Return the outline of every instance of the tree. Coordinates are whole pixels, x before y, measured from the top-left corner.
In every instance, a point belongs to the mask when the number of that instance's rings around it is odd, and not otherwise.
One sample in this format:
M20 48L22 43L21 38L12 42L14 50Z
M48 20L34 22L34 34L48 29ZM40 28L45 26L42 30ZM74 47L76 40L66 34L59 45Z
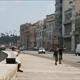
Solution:
M1 33L0 42L0 44L9 44L10 43L17 44L17 40L21 39L20 38L20 36L17 36L13 34L9 35L7 34Z

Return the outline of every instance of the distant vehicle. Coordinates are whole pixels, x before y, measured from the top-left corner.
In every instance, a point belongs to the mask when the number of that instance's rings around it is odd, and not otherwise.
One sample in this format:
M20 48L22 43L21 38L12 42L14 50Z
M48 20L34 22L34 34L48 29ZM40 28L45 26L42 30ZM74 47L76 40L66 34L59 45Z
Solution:
M77 44L77 46L75 52L76 57L77 55L80 56L80 44Z
M34 47L33 50L37 51L39 49L36 47Z
M44 53L45 55L45 49L43 48L39 48L38 53L41 54L39 53Z
M6 46L5 45L1 45L0 48L0 50L5 50L6 48Z
M22 47L20 47L20 51L28 50L26 48Z

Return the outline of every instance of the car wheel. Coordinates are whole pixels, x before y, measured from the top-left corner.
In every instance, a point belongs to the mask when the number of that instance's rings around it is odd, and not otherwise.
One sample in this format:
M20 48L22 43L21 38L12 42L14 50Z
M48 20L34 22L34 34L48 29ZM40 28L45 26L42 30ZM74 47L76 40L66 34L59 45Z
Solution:
M44 54L46 53L44 52L43 52Z

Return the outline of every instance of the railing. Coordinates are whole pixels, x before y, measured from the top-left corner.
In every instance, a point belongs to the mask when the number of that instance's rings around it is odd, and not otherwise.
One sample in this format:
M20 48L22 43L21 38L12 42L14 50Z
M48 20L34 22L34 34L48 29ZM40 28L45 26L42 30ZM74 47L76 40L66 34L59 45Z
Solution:
M70 37L71 36L70 33L71 32L67 33L64 33L64 37Z

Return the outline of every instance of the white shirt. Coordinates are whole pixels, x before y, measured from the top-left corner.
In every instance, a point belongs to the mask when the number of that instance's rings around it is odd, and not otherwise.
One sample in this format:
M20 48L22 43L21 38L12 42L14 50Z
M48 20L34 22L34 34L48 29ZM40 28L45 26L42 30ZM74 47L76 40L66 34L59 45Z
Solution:
M21 63L18 57L17 58L18 52L14 51L2 51L8 54L8 57L6 58L15 58L18 63Z
M8 57L6 58L16 58L16 57L18 53L14 51L8 51L10 52L6 52L8 53Z

